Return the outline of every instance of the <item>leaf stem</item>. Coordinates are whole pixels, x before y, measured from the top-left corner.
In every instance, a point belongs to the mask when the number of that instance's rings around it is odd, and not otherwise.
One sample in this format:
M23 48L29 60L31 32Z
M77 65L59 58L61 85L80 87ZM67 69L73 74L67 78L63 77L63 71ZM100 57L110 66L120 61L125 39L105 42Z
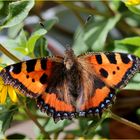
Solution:
M117 115L110 111L110 117L115 120L126 125L131 127L139 131L140 131L140 125L137 124L123 118Z
M0 44L0 51L10 58L11 59L16 62L20 62L22 60L19 59L11 53Z

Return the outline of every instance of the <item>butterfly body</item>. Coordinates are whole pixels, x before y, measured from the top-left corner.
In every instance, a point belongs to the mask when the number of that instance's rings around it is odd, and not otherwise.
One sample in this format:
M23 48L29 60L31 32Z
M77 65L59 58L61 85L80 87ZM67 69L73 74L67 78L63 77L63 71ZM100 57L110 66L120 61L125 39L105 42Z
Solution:
M85 117L97 115L101 115L104 110L115 101L115 90L125 87L128 82L133 76L136 73L140 70L140 59L134 55L119 53L89 53L75 57L73 50L69 49L70 50L66 50L64 57L50 57L30 60L16 64L8 66L1 71L0 75L4 80L5 84L11 85L19 89L25 95L36 99L38 106L42 111L47 112L48 115L53 117L57 121L61 119L70 119L74 117L80 116Z

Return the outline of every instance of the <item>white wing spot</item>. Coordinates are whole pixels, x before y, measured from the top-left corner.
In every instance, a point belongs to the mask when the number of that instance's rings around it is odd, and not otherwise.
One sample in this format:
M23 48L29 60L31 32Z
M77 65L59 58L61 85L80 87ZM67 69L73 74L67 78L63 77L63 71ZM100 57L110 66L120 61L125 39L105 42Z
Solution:
M14 66L10 66L9 72L12 72L14 68Z
M133 60L132 55L130 54L128 54L127 56L132 62Z

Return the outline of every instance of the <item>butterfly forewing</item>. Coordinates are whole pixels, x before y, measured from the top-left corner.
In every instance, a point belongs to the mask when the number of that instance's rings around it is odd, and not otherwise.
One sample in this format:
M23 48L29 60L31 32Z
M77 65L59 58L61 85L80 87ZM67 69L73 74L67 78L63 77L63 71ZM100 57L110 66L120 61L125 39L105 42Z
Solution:
M60 58L43 58L41 59L35 59L22 62L16 64L10 65L6 67L1 71L0 75L3 77L5 84L8 84L17 88L23 93L27 96L34 97L36 98L37 97L45 91L47 86L48 86L48 81L51 77L52 74L54 70L55 64L56 66L59 62L60 66L61 64L62 59Z
M105 82L109 87L118 88L123 88L127 83L130 78L132 78L135 73L139 71L139 58L133 55L121 53L88 53L82 56L79 56L80 61L82 61L83 58L88 63L90 63L93 69L93 70L99 78Z

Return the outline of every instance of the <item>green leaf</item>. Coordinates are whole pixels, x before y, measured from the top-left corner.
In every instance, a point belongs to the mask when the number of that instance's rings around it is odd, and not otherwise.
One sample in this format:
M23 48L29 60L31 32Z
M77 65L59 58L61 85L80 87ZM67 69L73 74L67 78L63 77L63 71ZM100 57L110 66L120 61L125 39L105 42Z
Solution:
M70 124L71 123L67 120L60 121L56 123L54 123L53 119L50 119L45 128L46 131L50 133L50 132L54 132L53 133L62 129L66 126Z
M124 89L131 90L138 90L139 92L140 88L140 83L131 82L129 83L128 84Z
M42 23L44 27L47 31L51 29L54 25L54 24L58 23L58 19L59 18L55 17L54 18L47 20L43 22Z
M2 20L3 21L7 15L8 11L8 8L10 1L6 1L2 0L4 1L0 1L0 20Z
M111 3L110 6L111 4L111 8L114 8L112 9L117 11L121 4L121 0L114 0L109 2Z
M25 31L23 30L22 29L19 35L16 39L19 45L19 46L24 48L26 44L27 40Z
M26 46L28 49L30 54L31 53L32 53L34 49L36 41L42 36L46 34L47 32L48 31L44 29L40 29L38 30L32 34L32 35L27 42Z
M138 36L134 37L131 37L120 40L116 40L115 43L115 47L116 45L115 52L117 48L118 49L119 49L121 45L121 50L119 51L123 52L121 51L126 50L126 53L130 53L135 54L135 55L140 57L140 37Z
M138 49L133 53L137 56L140 57L140 48Z
M36 57L44 57L48 56L48 54L47 47L45 47L49 44L48 43L45 37L42 37L38 39L35 45L34 53Z
M13 116L17 110L17 107L14 105L12 105L9 109L5 109L7 108L0 110L0 121L2 124L2 130L1 131L5 132L9 127L11 123Z
M38 133L38 137L37 135L36 140L45 140L46 138L46 136L44 134L40 133Z
M83 118L85 119L82 118L79 118L79 126L82 132L83 131L86 129L87 129L88 125L88 119Z
M136 114L137 112L137 116L138 114L140 118L140 108L138 108Z
M16 40L15 43L16 41L16 46L12 49L16 49L14 50L18 51L23 54L26 55L28 54L28 50L26 46L27 40L26 35L24 30L21 30L20 34L19 34L15 40Z
M2 45L3 46L11 53L16 56L20 59L23 59L24 56L28 54L28 49L26 48L26 44L27 40L25 34L25 33L22 29L21 31L17 37L18 38L12 39L7 39L4 41L2 41L0 42ZM7 61L7 58L5 62L6 63L8 62L8 63L9 65L9 60Z
M115 41L107 44L107 45L104 50L105 51L111 52L111 51L124 53L135 54L135 53L138 49L138 47L136 46L130 45L119 43L119 40L117 40Z
M99 51L103 50L104 44L106 40L108 33L116 24L119 20L120 19L120 15L118 15L114 17L107 20L101 21L102 22L95 24L97 25L93 28L94 29L90 28L88 33L85 36L86 40L86 44L89 46L91 46L91 49L94 50Z
M2 1L0 1L0 10L3 8L4 2Z
M140 15L140 5L130 6L131 5L126 5L130 11L136 14Z
M11 2L9 5L9 9L8 14L5 21L4 21L3 25L0 26L0 30L4 28L10 27L18 24L22 22L27 16L29 12L34 5L34 0L21 0L23 1Z
M2 126L2 122L0 120L0 139L3 140L5 139L5 135L4 134L1 130Z
M118 40L115 42L119 44L130 45L140 47L140 37L138 36L134 37L131 37L120 40Z
M80 130L65 130L64 132L68 134L73 134L75 136L79 137L83 136L83 132L82 134ZM88 139L89 139L89 138L88 137Z
M0 63L0 67L4 68L5 66L6 68L6 64L4 64Z
M128 89L133 90L140 90L140 73L137 73L130 81L125 88L125 89L130 90Z
M76 55L82 54L83 53L89 50L88 47L83 39L84 37L84 31L81 29L79 27L75 35L75 41L73 45L73 49Z
M83 31L81 31L81 32L77 39L75 39L76 41L73 46L74 50L77 53L75 54L80 54L84 52L85 51L99 51L103 50L104 46L108 33L116 24L119 20L121 16L119 14L114 17L107 19L103 19L99 21L94 21L90 23L89 22Z
M19 62L19 60L23 59L24 55L22 55L22 54L18 52L13 49L13 46L17 45L16 42L15 42L11 40L6 40L5 42L1 43L4 49L5 47L6 49L3 54L4 54L6 55L2 55L1 58L2 59L4 60L4 63L9 64L10 64L14 62Z
M34 48L37 40L41 37L47 33L48 32L44 29L40 29L38 30L32 34L32 35L28 40L28 42L26 36L26 35L24 30L21 30L20 34L16 37L18 38L12 39L7 39L4 41L0 42L7 50L16 56L20 59L22 59L26 56L28 56L33 57L34 55ZM44 49L44 44L45 46L44 42L41 46L42 52ZM41 53L42 56L44 56L44 53ZM46 44L46 41L45 42Z
M22 22L18 24L9 28L8 29L8 35L6 35L10 38L16 38L16 35L17 37L19 33L23 28L24 24Z

